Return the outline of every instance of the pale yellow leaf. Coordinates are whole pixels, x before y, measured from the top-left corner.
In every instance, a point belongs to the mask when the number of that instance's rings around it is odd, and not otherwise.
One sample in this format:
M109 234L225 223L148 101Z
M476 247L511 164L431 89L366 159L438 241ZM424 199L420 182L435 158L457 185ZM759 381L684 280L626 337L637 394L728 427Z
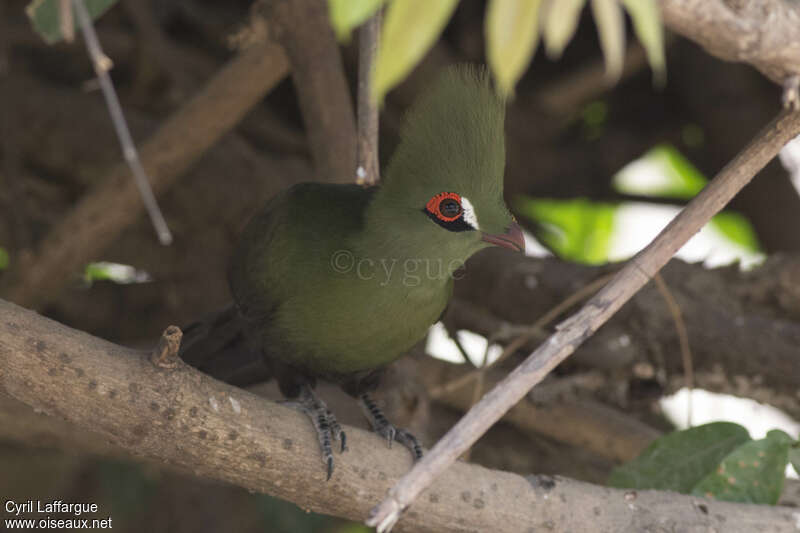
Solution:
M538 19L542 0L491 0L487 8L485 33L487 42L487 59L501 93L505 95L512 94L515 85L526 69L535 51L538 39Z
M635 31L647 54L649 64L653 70L655 82L660 85L664 84L666 72L663 28L659 9L655 0L622 0L625 7L631 17Z
M351 31L363 23L379 9L385 0L328 0L329 16L333 27L339 40L344 41L349 40Z
M373 79L373 98L381 102L387 91L404 79L430 48L443 30L459 0L393 0L387 7Z
M547 6L543 30L543 39L549 56L555 59L561 56L564 49L574 34L580 17L580 13L586 0L550 0Z
M606 65L606 75L609 81L614 82L618 80L621 74L624 61L625 49L624 14L618 0L592 0L592 8Z

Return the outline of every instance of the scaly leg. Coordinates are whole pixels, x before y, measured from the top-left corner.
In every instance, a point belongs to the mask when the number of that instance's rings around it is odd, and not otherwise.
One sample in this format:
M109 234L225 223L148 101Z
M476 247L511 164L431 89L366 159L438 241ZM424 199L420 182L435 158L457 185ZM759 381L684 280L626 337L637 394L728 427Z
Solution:
M387 439L390 448L393 441L397 441L406 447L412 454L415 460L419 459L423 456L421 446L416 438L411 433L404 429L396 427L388 421L380 409L370 397L365 393L359 394L359 402L366 417L375 432Z
M347 448L346 443L346 435L334 415L322 400L317 397L310 385L301 385L301 391L298 399L284 402L284 404L308 415L316 431L322 452L323 463L327 466L327 480L331 478L334 465L334 461L332 449L332 442L339 440L341 444L340 451L344 452Z

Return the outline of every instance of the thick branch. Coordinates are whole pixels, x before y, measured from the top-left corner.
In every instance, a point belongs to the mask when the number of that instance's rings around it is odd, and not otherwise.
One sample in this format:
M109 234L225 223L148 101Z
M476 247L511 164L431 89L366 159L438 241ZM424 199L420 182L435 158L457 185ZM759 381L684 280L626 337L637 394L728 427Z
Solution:
M327 3L320 0L264 0L258 5L269 21L271 30L284 47L292 67L292 77L302 113L318 179L322 181L345 183L354 181L356 164L356 128L351 98L345 77L341 58L333 30L328 20Z
M304 415L214 380L184 365L172 371L155 368L145 353L127 349L77 331L0 300L0 390L29 405L101 434L126 450L243 487L288 499L307 509L359 520L411 463L407 451L399 447L387 449L379 437L348 426L349 451L337 457L337 468L331 481L326 483L316 441ZM521 531L542 527L554 530L639 530L655 528L667 520L678 529L723 527L728 531L794 531L794 519L789 509L708 501L688 496L648 491L634 494L560 478L523 477L461 462L440 479L407 516L403 527L415 531Z
M535 403L532 398L525 398L505 414L503 420L522 430L546 435L560 442L584 448L602 457L621 462L633 459L656 438L660 436L660 432L633 418L596 402L574 398L555 397L551 401ZM430 390L442 383L448 383L470 371L466 365L453 365L427 357L416 360L418 375ZM454 408L465 411L472 407L473 401L472 397L474 381L469 384L438 395L435 400ZM496 385L503 377L502 371L490 370L484 380L487 389ZM541 388L547 385L543 383L533 391L545 393Z
M200 93L179 110L150 138L141 145L141 159L156 194L167 189L212 145L227 132L273 87L288 73L288 64L282 49L273 43L254 47L236 57L213 78ZM54 300L69 280L69 276L79 271L85 261L93 259L114 240L118 234L138 217L142 210L142 203L127 166L123 163L111 170L107 178L90 192L41 242L36 253L16 264L6 286L5 297L23 305L39 308Z
M794 402L795 407L785 404L795 416L800 415L796 394L800 381L797 371L797 347L800 342L800 309L797 280L800 276L800 256L772 256L763 266L743 274L737 267L708 270L699 264L688 264L678 260L671 261L662 272L684 314L696 368L720 376L756 376L776 394ZM519 326L529 325L579 288L587 285L618 266L594 267L566 263L552 258L540 259L486 251L471 259L467 266L465 278L456 284L455 297L444 320L450 329L468 329L488 336L509 328L509 323ZM614 372L629 369L636 363L647 363L668 376L683 375L678 350L678 340L666 305L654 287L648 285L574 355L573 359L583 366Z
M748 62L776 83L783 84L787 78L800 72L800 2L785 0L660 0L660 6L665 24L674 31L698 43L710 53L725 60Z

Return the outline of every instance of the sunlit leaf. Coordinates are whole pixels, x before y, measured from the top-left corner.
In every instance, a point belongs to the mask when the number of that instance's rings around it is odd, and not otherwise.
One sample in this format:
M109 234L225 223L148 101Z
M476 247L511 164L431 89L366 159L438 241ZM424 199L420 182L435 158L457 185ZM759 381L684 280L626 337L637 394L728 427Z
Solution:
M339 40L344 41L349 40L351 31L355 28L359 26L375 13L386 0L328 0L329 16L333 27Z
M610 476L608 484L613 487L624 488L670 490L687 493L693 489L698 482L715 469L728 454L750 440L747 430L737 424L726 422L715 422L668 434L658 439L651 444L635 459L615 469Z
M4 270L7 269L10 261L8 252L4 249L5 248L0 247L0 270Z
M614 227L614 217L617 207L610 204L594 203L586 199L556 200L520 197L515 204L519 213L535 221L537 226L536 237L552 250L560 257L572 261L589 264L597 264L607 262L609 243Z
M26 7L25 11L30 19L35 30L49 44L55 43L63 39L61 28L60 19L59 0L32 0ZM117 2L117 0L84 0L85 5L89 13L93 20L98 18ZM77 17L73 17L73 21L77 29Z
M664 198L689 199L694 197L708 182L707 178L686 158L673 146L664 144L651 149L641 157L627 165L614 176L613 183L614 189L623 193Z
M89 284L98 281L111 281L115 283L122 284L143 283L152 281L151 277L147 272L137 269L133 266L110 262L95 262L87 265L84 272L84 280Z
M545 11L546 17L543 27L543 40L546 46L548 55L552 58L556 58L560 57L564 49L571 39L575 32L577 27L581 12L586 0L550 0Z
M632 19L634 29L646 52L650 66L653 70L655 82L659 85L663 85L666 77L666 70L663 28L659 9L655 0L621 0Z
M625 47L624 20L623 12L618 0L592 0L591 4L602 50L605 58L606 70L606 76L608 80L614 82L618 80L621 74L624 61Z
M710 225L728 238L728 239L749 251L753 252L757 252L761 250L756 233L751 224L746 217L734 212L721 212L712 218Z
M485 25L485 30L487 45L487 59L501 94L511 95L515 85L527 67L535 51L538 39L538 22L541 0L490 0L487 10Z
M781 430L773 430L768 433L766 438L745 443L728 454L715 470L700 481L692 490L694 495L730 501L764 504L775 504L779 499L783 486L788 458L789 447L792 443L792 438Z
M387 6L382 32L380 45L374 73L373 98L380 101L389 90L403 79L421 59L442 32L456 5L459 0L394 0Z

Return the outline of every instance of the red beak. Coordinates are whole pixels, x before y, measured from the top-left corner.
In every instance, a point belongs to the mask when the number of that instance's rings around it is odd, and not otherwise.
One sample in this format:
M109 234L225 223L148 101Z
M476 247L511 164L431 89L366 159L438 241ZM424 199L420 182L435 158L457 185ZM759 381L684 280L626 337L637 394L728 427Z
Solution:
M521 228L517 222L513 221L505 234L482 234L482 240L491 244L511 249L515 251L524 252L525 250L525 243L523 233Z

